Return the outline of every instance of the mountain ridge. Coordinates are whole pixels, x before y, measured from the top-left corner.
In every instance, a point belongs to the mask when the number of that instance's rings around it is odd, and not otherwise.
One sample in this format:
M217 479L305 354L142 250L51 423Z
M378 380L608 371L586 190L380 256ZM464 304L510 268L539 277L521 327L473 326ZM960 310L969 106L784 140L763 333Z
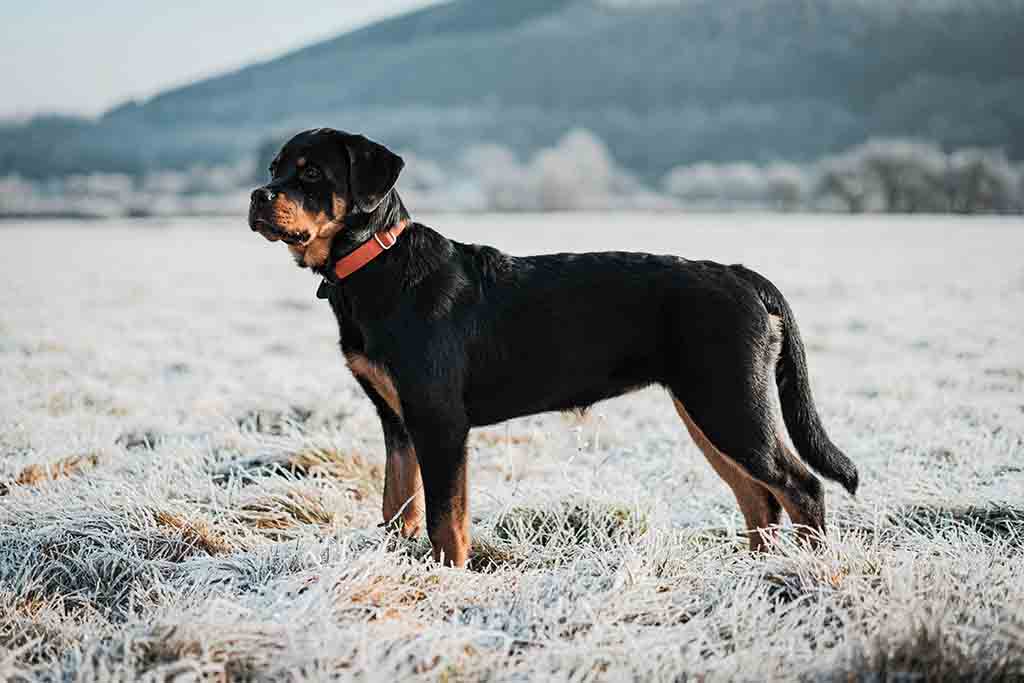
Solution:
M1024 31L1024 2L840 2L836 0L765 0L755 3L684 0L627 6L612 0L526 0L512 4L459 0L388 19L257 64L161 93L145 101L116 107L91 124L56 135L56 148L30 127L0 130L0 170L38 176L39 171L134 170L231 162L303 126L326 125L364 132L394 146L444 163L472 144L496 142L525 155L554 142L570 128L588 128L606 142L618 161L643 176L654 177L676 164L706 160L810 160L878 135L923 137L947 146L1003 146L1016 158L1024 157L1024 60L1016 43Z

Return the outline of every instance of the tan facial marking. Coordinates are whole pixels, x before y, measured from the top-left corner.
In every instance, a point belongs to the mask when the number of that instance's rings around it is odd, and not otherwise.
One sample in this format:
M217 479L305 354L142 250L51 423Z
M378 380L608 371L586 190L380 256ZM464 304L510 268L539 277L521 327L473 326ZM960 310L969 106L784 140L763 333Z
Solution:
M296 167L301 168L305 166L307 162L305 157L299 157L296 161Z
M311 236L307 241L298 245L289 245L289 249L298 264L310 267L322 266L328 259L332 239L342 228L341 221L347 213L347 202L335 193L332 197L332 208L333 218L329 217L325 212L321 212L311 217L303 229Z
M347 214L347 203L344 197L341 196L336 193L332 193L332 205L334 220L339 221L343 219Z
M309 267L321 266L325 263L329 255L331 240L341 228L341 224L334 221L323 212L312 215L304 211L299 211L288 214L275 214L274 222L283 229L298 234L303 234L307 237L304 242L297 244L289 244L289 249L298 264ZM268 234L268 239L278 241Z
M303 220L299 217L303 213L293 201L283 194L278 194L273 200L270 205L267 218L282 230L289 232L298 232L304 229Z
M402 411L398 393L390 374L383 368L359 353L346 353L347 364L354 375L369 383L396 415L402 417Z

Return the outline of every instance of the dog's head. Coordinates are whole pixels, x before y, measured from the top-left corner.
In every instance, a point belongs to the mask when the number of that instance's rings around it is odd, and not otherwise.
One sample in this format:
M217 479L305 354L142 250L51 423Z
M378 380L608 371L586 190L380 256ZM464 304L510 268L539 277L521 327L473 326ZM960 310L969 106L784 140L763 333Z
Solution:
M404 165L402 158L383 146L364 137L326 128L301 132L286 143L270 165L271 182L252 191L248 222L252 230L261 233L268 241L285 241L300 266L321 266L327 259L333 237L342 229L345 217L355 212L372 213L391 191Z

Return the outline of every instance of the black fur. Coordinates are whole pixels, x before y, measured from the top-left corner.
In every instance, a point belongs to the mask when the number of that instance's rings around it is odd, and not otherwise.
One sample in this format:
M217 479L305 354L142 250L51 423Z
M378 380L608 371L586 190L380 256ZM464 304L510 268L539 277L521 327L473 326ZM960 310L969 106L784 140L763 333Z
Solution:
M455 242L420 223L412 223L393 248L327 291L338 324L343 351L362 354L389 372L401 397L401 420L364 384L378 408L387 440L414 444L423 475L429 532L435 517L447 507L455 471L463 465L468 429L538 412L583 409L600 400L653 384L665 386L682 404L707 438L736 465L774 492L785 492L824 527L824 503L819 481L783 455L772 408L771 378L777 380L786 424L802 457L815 469L855 492L857 469L828 439L812 401L804 351L795 319L783 296L768 280L745 268L670 256L620 252L512 257L492 248ZM334 240L331 259L318 272L330 280L332 263L385 227L408 215L396 192L391 189L370 214L355 218ZM782 337L779 341L771 316L782 318Z
M351 135L336 132L336 137L349 158L350 168L359 168L363 172L350 175L350 185L352 198L361 211L365 213L373 212L394 186L401 171L404 167L404 161L385 147L360 135Z

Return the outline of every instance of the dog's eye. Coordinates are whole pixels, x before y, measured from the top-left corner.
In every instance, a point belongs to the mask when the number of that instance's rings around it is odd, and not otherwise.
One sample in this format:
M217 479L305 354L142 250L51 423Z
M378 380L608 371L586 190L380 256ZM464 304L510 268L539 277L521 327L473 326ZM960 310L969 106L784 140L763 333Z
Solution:
M321 177L321 171L314 166L309 166L302 170L301 178L306 181L313 182L318 181Z

